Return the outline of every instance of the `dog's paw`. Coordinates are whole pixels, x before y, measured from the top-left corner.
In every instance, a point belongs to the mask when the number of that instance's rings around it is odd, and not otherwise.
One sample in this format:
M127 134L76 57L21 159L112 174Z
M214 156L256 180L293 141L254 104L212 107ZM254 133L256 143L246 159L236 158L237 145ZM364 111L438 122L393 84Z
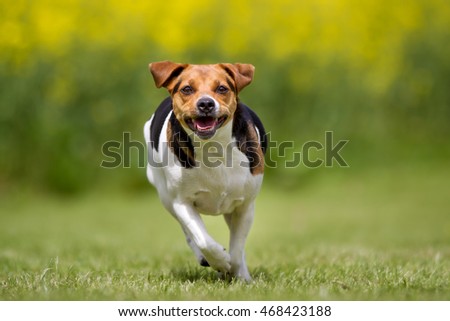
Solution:
M210 266L207 260L203 257L201 257L199 261L199 264L204 267L208 267Z
M235 279L243 282L250 283L252 282L252 279L246 267L236 270L235 271L232 267L230 275Z
M231 273L227 272L217 272L217 277L221 280L225 282L231 282L233 279Z
M224 273L229 273L230 269L231 269L230 256L224 248L217 244L210 246L202 252L207 263L214 269L219 272Z
M229 272L217 272L218 278L226 282L240 282L249 284L253 281L249 273L234 273L231 271Z

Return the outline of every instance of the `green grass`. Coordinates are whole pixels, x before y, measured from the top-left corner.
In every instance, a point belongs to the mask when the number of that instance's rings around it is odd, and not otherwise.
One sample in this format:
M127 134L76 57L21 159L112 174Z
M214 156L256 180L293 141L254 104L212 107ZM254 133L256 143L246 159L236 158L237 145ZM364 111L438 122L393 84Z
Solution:
M445 166L428 167L384 169L358 173L347 170L324 172L297 191L278 191L267 182L258 199L256 219L247 244L247 261L255 282L248 284L219 281L212 270L197 265L176 222L163 209L150 187L148 194L99 193L72 199L15 194L1 200L0 212L0 299L9 300L450 300L450 201L449 188L450 169ZM212 234L226 246L227 235L223 218L215 217L206 220Z

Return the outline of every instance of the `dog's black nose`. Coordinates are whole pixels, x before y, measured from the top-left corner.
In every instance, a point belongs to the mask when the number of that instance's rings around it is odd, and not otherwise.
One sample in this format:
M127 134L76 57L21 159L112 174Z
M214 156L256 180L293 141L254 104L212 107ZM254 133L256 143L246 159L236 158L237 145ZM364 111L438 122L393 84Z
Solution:
M204 98L200 98L197 102L197 107L200 111L205 113L209 113L214 109L215 105L215 103L213 99L208 97L202 97Z

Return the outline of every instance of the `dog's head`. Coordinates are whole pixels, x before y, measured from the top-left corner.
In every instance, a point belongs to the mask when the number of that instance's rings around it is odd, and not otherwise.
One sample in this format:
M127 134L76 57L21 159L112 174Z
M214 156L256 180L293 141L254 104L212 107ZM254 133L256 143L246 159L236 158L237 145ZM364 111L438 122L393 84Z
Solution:
M238 93L253 80L254 66L247 64L230 64L226 63L220 64L202 65L180 64L167 61L151 63L149 67L157 88L165 87L172 97L173 109L175 116L185 129L193 132L202 139L209 139L215 134L217 130L232 120L237 105Z

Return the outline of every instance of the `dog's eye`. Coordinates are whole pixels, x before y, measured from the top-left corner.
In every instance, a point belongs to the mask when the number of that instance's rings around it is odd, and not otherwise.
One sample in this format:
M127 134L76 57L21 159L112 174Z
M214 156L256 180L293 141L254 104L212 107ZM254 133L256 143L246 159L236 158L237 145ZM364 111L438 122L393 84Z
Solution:
M217 87L216 92L220 94L226 94L229 90L228 88L222 85L221 85Z
M188 85L184 87L179 91L185 95L190 95L194 93L194 89L190 86Z

